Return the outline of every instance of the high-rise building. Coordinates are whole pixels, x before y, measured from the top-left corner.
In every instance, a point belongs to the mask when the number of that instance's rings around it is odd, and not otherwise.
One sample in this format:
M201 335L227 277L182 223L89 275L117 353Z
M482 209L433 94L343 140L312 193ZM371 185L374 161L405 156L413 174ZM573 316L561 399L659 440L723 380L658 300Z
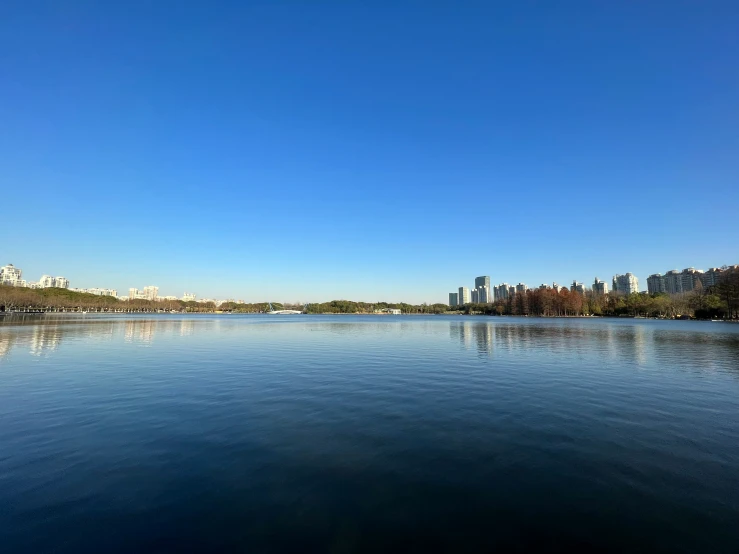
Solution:
M194 293L189 293L185 292L183 295L182 300L186 302L189 301L195 301L196 299L196 294Z
M479 303L489 303L492 301L491 296L491 290L489 285L477 286L479 298Z
M43 275L40 279L38 283L38 287L41 288L50 288L55 287L55 278L49 275Z
M158 296L158 287L154 286L145 286L142 292L135 288L129 288L129 300L141 299L146 300L157 300Z
M515 288L517 293L523 293L527 291L528 289L527 285L526 285L522 283L518 283Z
M22 270L16 267L11 264L5 265L7 266L0 267L0 283L13 286L25 286L25 283L22 279ZM18 284L22 282L24 284Z
M508 289L508 297L509 299L514 297L516 293L516 290L514 286L509 286Z
M659 273L650 275L647 279L647 285L648 293L650 294L665 293L665 277Z
M458 292L458 299L459 305L464 305L470 303L471 299L470 290L468 287L459 287Z
M458 293L449 293L449 304L452 308L459 305L458 298Z
M494 296L495 301L503 300L507 300L509 297L509 291L511 287L508 283L503 283L493 288Z
M629 272L623 275L615 275L612 280L613 286L613 291L618 294L630 294L638 292L638 278Z
M560 291L563 287L558 284L555 281L552 285L552 287L556 292L560 292Z
M486 286L489 290L490 286L490 277L488 276L481 276L475 278L475 288L478 289L481 287Z
M703 286L706 288L717 284L723 271L719 268L714 267L704 272L702 278Z
M596 276L592 288L593 293L598 294L602 294L604 295L608 293L608 286L606 282L600 281Z
M682 280L680 272L676 269L667 272L663 277L664 287L664 291L670 294L675 294L683 292L682 289Z
M70 290L77 292L92 294L100 296L110 296L118 298L117 294L117 290L113 289L97 288L90 288L82 289L76 288ZM121 300L128 299L128 297L120 297ZM133 296L131 299L135 299ZM135 290L134 288L130 290Z
M69 280L64 277L60 276L58 276L54 279L55 283L55 287L58 288L68 289L69 287Z
M578 282L574 279L571 288L571 292L576 292L580 294L585 294L585 288L583 284Z
M146 299L151 300L156 300L158 296L158 292L159 288L156 286L145 286L143 290L143 294Z
M682 288L683 292L689 292L695 290L697 287L702 286L702 277L704 272L691 267L683 270L680 275Z
M474 303L479 303L479 290L476 288L471 290L471 302Z

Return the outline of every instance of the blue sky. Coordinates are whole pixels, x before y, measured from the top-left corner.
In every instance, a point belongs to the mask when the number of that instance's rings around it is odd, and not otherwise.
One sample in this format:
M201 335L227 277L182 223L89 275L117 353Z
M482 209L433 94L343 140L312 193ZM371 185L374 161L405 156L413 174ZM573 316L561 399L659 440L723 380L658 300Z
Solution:
M673 269L739 263L739 70L739 4L732 2L238 2L57 2L14 2L4 5L0 32L0 264L15 263L29 280L46 273L67 276L73 286L128 287L156 284L164 295L193 291L202 297L315 301L339 298L446 302L447 293L485 273L496 283L609 280L614 273L635 272L645 289L648 274Z

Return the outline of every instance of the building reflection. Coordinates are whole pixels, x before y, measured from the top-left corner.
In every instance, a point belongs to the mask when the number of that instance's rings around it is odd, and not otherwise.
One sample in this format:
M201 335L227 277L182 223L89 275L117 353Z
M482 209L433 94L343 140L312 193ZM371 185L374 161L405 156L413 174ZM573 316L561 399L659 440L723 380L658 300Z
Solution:
M34 356L41 356L57 351L66 339L83 337L95 341L111 341L121 337L125 342L149 344L153 341L157 333L165 333L182 336L192 336L195 332L196 320L121 319L114 317L103 319L81 317L83 316L15 315L0 320L0 360L6 359L14 349L27 349L28 353Z
M179 332L180 336L189 336L193 335L195 326L195 322L192 320L183 320L180 324Z
M156 327L158 323L167 323L154 320L127 320L125 323L125 332L124 337L126 342L140 342L146 344L151 343L154 337Z
M494 345L496 336L495 331L496 327L493 323L485 322L461 321L452 321L449 328L450 336L453 340L458 341L461 347L468 350L473 348L481 355L488 356L492 356L494 349Z
M677 324L672 328L659 327L648 322L549 320L513 321L493 318L489 322L473 321L449 321L449 337L464 349L490 356L496 351L513 354L558 355L581 358L593 358L601 362L615 362L646 366L662 358L670 358L679 350L684 361L692 359L698 364L705 366L718 357L715 350L725 350L720 356L730 356L739 359L739 334L704 332L699 328L685 332ZM710 343L712 349L698 348L699 343L703 345Z
M0 360L9 354L16 340L16 336L14 333L0 332Z
M61 332L58 325L45 325L43 326L37 326L33 327L29 351L31 355L40 356L48 353L57 349L61 340Z

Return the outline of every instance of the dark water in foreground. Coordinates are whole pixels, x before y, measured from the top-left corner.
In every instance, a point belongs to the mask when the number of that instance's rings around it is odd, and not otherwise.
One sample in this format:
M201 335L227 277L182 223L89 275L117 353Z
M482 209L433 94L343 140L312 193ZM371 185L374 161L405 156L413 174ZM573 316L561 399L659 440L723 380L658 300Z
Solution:
M5 552L150 552L178 551L323 552L542 550L739 552L739 324L608 320L530 320L505 318L265 316L99 318L79 315L70 319L39 319L0 323L0 551Z

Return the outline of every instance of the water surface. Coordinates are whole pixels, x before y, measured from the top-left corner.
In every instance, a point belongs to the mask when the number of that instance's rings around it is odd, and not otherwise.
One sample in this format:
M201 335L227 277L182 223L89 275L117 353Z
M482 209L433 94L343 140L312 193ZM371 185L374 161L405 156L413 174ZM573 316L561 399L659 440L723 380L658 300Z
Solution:
M0 542L3 552L135 552L244 550L254 552L450 551L591 549L601 551L738 552L739 541L739 324L669 321L389 316L165 316L7 318L0 325Z

